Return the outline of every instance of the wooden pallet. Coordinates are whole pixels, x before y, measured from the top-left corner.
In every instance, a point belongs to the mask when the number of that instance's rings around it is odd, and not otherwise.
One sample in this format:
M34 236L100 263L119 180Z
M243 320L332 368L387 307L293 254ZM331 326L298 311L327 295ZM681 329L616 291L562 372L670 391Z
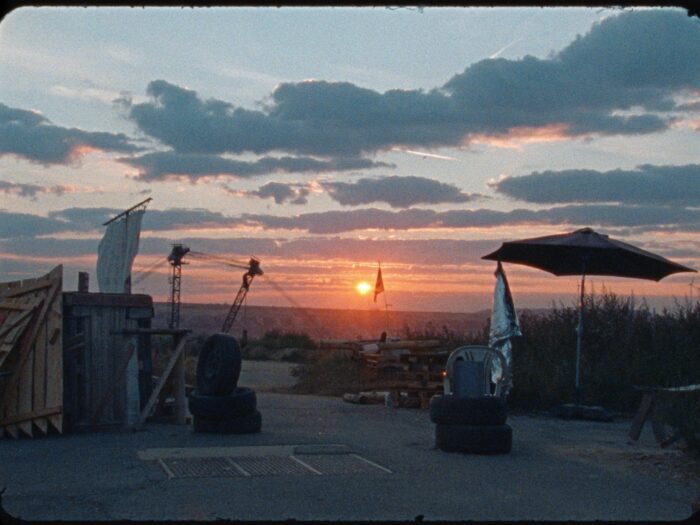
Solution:
M62 266L57 266L51 272L37 279L0 283L0 436L8 435L16 438L21 434L32 437L37 433L46 434L52 429L60 433L63 429L62 408L63 380L62 327Z

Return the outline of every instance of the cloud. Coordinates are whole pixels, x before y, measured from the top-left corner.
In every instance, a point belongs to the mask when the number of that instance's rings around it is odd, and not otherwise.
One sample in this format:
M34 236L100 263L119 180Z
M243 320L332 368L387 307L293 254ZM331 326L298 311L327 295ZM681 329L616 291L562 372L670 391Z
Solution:
M177 240L194 250L204 253L243 258L253 254L262 258L273 257L289 262L323 260L363 261L390 260L395 263L419 264L460 264L478 262L480 256L496 248L503 239L485 240L460 240L438 239L396 240L359 239L331 237L292 239L276 239L249 237L229 239L188 237ZM18 256L57 257L76 257L97 254L98 239L17 238L8 240L0 240L0 251ZM165 258L172 248L173 239L160 237L143 237L140 242L139 253L134 265L135 272L154 263L159 255Z
M329 194L332 198L341 204L354 206L376 202L385 202L395 208L407 208L415 204L464 203L486 197L479 194L471 194L462 192L458 187L431 179L413 176L390 176L381 178L362 178L353 183L337 182L325 182L320 184Z
M16 213L0 210L0 239L31 237L39 235L51 234L68 230L61 222L37 215L32 214Z
M257 214L242 214L240 220L245 224L265 229L300 230L315 234L334 234L359 230L459 229L466 228L492 228L502 226L547 225L622 227L634 227L636 231L653 231L666 228L676 229L680 231L698 231L700 227L700 210L654 206L590 205L583 206L571 205L539 210L517 209L506 212L486 209L468 210L453 210L438 212L432 210L412 208L396 212L372 208L347 211L332 211L302 214L288 217Z
M527 175L515 177L504 177L489 184L495 190L510 197L533 203L594 203L613 202L637 205L655 205L694 206L700 203L700 164L679 166L665 166L643 165L631 170L618 169L604 172L594 170L578 169L555 171L533 172Z
M302 205L308 202L307 198L311 191L310 186L305 184L271 182L261 186L258 190L252 191L238 191L225 188L230 193L239 196L257 197L262 199L271 198L278 204L283 204L286 202L296 205Z
M145 213L141 229L159 231L189 229L205 229L235 226L239 223L237 219L201 208L172 208L164 210L150 209ZM74 207L48 213L49 218L56 219L64 222L67 230L71 229L88 231L93 229L100 230L103 224L124 210L120 209L108 208L83 208Z
M234 217L200 208L172 208L164 210L149 209L143 219L143 231L248 230L257 228L265 230L296 230L316 234L337 234L362 230L424 230L486 229L504 226L588 226L612 228L635 233L659 231L686 232L700 232L700 209L649 205L642 206L590 204L559 206L540 210L516 209L508 212L487 209L438 211L414 208L392 211L370 208L341 211L329 211L286 216L245 213ZM49 212L47 217L9 212L0 209L0 239L31 237L68 232L102 232L102 224L123 210L108 208L79 208L75 207Z
M397 148L423 148L456 147L489 137L507 140L514 134L522 142L530 135L538 140L605 135L636 135L663 131L673 124L674 96L700 87L700 62L695 58L700 45L700 24L680 10L627 11L603 20L546 60L529 56L516 60L500 58L481 60L430 91L394 89L382 93L346 82L310 81L278 84L262 110L248 110L217 99L202 99L197 93L159 79L148 84L149 102L129 105L129 116L144 133L182 153L215 154L267 153L273 151L328 157L354 157Z
M103 132L89 132L74 128L66 128L53 125L48 119L34 111L12 108L0 103L0 157L4 155L15 155L30 161L46 165L70 163L90 150L100 150L126 153L138 151L126 135Z
M393 167L393 165L362 158L341 158L329 160L321 160L309 157L263 157L253 161L244 161L226 158L212 154L181 153L169 151L150 153L137 157L124 157L116 159L120 162L136 167L139 171L136 179L142 181L154 181L174 179L184 179L193 182L206 178L217 177L226 177L247 178L281 172L312 173L366 169L381 167Z
M64 185L42 186L33 184L17 183L0 180L0 192L9 195L13 195L24 198L35 200L39 194L50 194L58 196L75 193L86 193L101 192L100 188L87 187L83 187L75 185Z

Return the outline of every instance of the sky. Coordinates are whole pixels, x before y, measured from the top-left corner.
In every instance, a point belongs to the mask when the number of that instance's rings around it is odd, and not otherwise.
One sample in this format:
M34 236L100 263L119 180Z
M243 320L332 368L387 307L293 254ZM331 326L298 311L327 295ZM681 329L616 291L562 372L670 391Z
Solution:
M506 241L591 228L694 268L700 268L700 39L700 20L676 8L321 8L299 7L158 8L24 7L9 13L0 24L0 282L31 278L64 264L64 290L76 289L78 271L91 272L91 290L96 292L95 262L105 220L151 196L144 219L139 253L134 263L133 291L167 301L169 268L166 258L174 242L230 262L257 256L266 275L252 284L248 305L375 309L401 310L468 312L491 308L495 263L480 259ZM231 303L240 285L242 271L214 259L189 257L182 273L183 302ZM575 302L578 280L512 264L504 264L517 308L539 308ZM633 295L659 308L700 295L691 272L657 282L590 276L588 290ZM380 260L385 290L376 303L356 291L358 282L373 283Z

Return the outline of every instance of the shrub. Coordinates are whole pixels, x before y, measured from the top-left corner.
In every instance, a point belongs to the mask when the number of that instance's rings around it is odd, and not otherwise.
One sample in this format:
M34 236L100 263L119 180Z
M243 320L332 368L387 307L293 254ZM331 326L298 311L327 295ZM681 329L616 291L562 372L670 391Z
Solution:
M645 302L637 303L634 297L622 297L604 290L600 295L587 295L584 299L584 327L580 367L581 403L599 405L625 412L635 412L642 396L632 385L657 386L675 386L700 383L700 303L676 303L674 307L657 312L650 309ZM520 318L523 337L513 343L513 389L509 396L511 406L533 410L574 401L575 381L577 307L554 305L551 310L543 314L522 313ZM700 450L700 401L691 394L664 394L663 408L667 421L682 432L689 447Z

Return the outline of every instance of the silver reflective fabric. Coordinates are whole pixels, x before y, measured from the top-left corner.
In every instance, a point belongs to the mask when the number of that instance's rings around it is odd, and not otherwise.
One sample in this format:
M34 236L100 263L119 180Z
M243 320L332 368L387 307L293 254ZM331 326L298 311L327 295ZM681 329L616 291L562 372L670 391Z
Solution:
M512 387L512 365L511 338L522 335L519 323L508 284L504 270L499 262L495 274L496 278L489 336L489 346L501 352L505 358L510 373L504 384L502 392L504 397ZM502 372L501 365L498 360L493 360L491 364L491 375L493 383L500 379Z
M98 257L96 270L99 290L102 293L127 293L127 280L130 274L134 258L137 254L142 220L145 210L138 210L129 213L125 218L113 222L108 225L98 248Z

